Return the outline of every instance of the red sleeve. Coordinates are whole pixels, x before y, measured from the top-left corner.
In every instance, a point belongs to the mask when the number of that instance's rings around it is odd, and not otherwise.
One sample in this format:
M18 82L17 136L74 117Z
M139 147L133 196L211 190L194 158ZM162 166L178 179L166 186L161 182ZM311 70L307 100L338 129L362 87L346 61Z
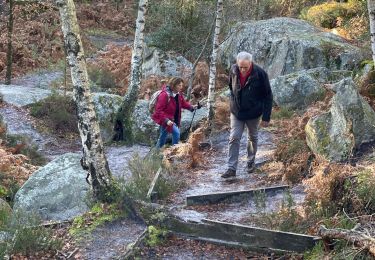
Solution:
M184 110L185 109L192 111L194 110L192 106L189 102L185 100L182 94L180 94L181 98L181 106Z
M155 111L153 115L152 114L152 119L158 124L164 126L168 118L165 112L168 106L168 100L169 98L167 93L163 91L160 94L155 105Z

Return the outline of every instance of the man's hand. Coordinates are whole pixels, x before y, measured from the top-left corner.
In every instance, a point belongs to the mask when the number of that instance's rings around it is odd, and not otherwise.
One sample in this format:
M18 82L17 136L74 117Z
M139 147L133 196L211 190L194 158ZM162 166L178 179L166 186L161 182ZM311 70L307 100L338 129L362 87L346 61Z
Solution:
M269 122L265 121L261 121L261 122L260 126L262 127L266 127L265 128L269 126Z
M168 119L167 125L169 126L171 126L175 123L173 121L169 120Z

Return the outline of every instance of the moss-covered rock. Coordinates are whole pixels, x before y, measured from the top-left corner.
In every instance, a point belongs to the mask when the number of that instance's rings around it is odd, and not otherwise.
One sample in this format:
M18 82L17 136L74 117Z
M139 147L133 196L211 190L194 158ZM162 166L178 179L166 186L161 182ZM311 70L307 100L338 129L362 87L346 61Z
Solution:
M300 70L321 67L326 67L332 70L351 70L361 63L362 57L360 50L356 47L346 43L344 39L334 34L325 32L305 21L291 18L272 18L274 19L239 23L232 28L228 37L220 46L218 55L219 61L224 67L228 68L235 60L237 53L241 51L247 51L253 54L255 62L262 66L268 72L271 79L281 75L285 75Z
M333 89L336 93L332 100L332 104L329 112L323 114L310 119L305 128L307 139L307 144L313 152L323 156L329 160L334 161L342 161L348 159L352 154L354 149L358 148L363 144L375 140L375 112L370 106L359 94L354 83L351 78L347 78L333 85Z
M324 67L320 67L307 70L303 70L274 78L270 82L273 93L274 100L277 105L281 107L286 107L294 109L304 109L316 101L324 99L326 91L322 84L336 82L350 75L350 71L331 71Z

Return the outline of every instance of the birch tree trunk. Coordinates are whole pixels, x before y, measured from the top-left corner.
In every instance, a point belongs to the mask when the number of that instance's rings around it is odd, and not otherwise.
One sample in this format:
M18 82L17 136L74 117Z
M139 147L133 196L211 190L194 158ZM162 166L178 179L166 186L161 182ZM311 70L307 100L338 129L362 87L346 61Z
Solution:
M375 0L369 0L367 1L368 7L369 18L370 24L370 31L371 39L372 55L374 63L375 66Z
M118 112L114 130L116 133L113 140L125 140L128 142L133 142L132 123L132 116L138 97L141 79L141 68L143 59L144 39L145 18L147 13L148 4L148 0L139 0L138 14L137 16L136 27L133 50L132 53L131 67L131 71L129 85L127 92L125 96L121 107Z
M216 19L215 26L215 30L213 42L213 47L210 66L209 79L209 86L207 106L208 108L208 124L210 127L214 117L215 99L215 87L216 73L217 53L219 45L219 36L221 28L221 24L223 13L223 0L218 0L217 3Z
M75 7L73 0L55 0L59 10L61 23L66 49L68 64L71 70L71 75L73 86L74 99L77 106L78 118L78 127L82 142L83 150L83 157L81 160L82 167L89 171L88 179L93 191L95 198L99 200L105 200L105 193L109 191L113 183L107 160L104 151L101 137L93 102L90 91L87 71L82 42L80 36Z
M9 0L9 12L8 27L7 25L8 30L7 41L8 39L7 46L7 63L6 74L5 83L6 85L10 85L11 83L12 73L13 53L12 39L13 31L13 22L14 0Z

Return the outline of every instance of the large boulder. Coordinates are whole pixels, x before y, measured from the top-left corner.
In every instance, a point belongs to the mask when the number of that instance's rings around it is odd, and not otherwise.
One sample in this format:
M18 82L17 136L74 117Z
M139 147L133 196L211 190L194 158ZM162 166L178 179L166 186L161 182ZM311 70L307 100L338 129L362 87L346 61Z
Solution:
M331 161L342 161L348 159L355 149L360 147L364 143L370 142L375 140L375 112L370 106L359 94L354 83L350 77L335 84L332 88L336 93L332 99L332 104L329 112L317 116L310 119L305 127L307 144L314 153L321 155Z
M51 91L50 90L38 88L22 86L14 85L0 85L0 93L3 97L3 101L19 107L31 104L41 100L44 99L50 95L51 95Z
M114 123L116 115L123 101L123 97L117 95L101 92L97 93L93 93L93 100L97 117L99 122L102 137L105 142L110 142L114 134Z
M87 172L83 170L80 163L81 155L77 154L68 153L57 158L35 172L30 177L16 194L13 210L29 213L33 212L39 214L43 220L57 220L55 221L69 220L84 213L89 209L86 203L89 186L86 181Z
M237 53L241 51L247 51L253 54L255 62L264 68L272 79L278 76L288 74L296 71L318 67L326 67L333 70L351 70L357 66L363 58L359 49L349 44L342 38L331 33L328 33L311 25L306 21L290 18L274 18L267 20L255 21L237 24L231 31L228 38L220 46L218 56L220 63L228 69L233 62L234 64Z
M190 75L192 68L192 64L185 58L181 56L174 52L165 52L159 49L155 48L146 48L143 56L142 73L143 79L153 75L165 77L171 77L176 76L180 77L185 78Z
M274 78L270 82L275 103L279 106L284 107L288 107L294 109L304 109L314 102L323 99L326 91L323 86L324 83L330 83L334 81L340 80L350 75L351 71L330 71L324 67L315 68L307 70L303 70Z

